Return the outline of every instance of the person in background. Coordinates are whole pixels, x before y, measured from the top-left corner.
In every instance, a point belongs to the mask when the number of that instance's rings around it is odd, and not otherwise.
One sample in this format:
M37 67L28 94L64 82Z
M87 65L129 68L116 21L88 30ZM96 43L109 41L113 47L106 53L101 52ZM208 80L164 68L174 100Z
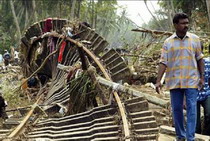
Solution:
M7 106L6 102L3 97L1 91L0 93L0 118L7 119L8 117L5 111L6 106Z
M160 61L157 79L156 82L156 92L160 94L161 83L161 79L165 71L166 73L165 80L166 84L166 88L170 90L170 94L172 110L176 134L176 141L183 141L187 138L187 141L194 141L195 131L196 126L197 108L197 103L198 87L202 88L204 84L204 79L203 74L204 72L203 55L201 51L201 43L198 36L194 34L188 32L189 20L188 16L184 13L176 13L173 19L173 22L176 32L168 38L165 41L163 45ZM186 127L184 124L183 105L184 95L186 98L186 104L187 116Z
M5 66L8 66L11 58L11 55L10 54L6 49L5 52L3 56Z
M18 51L14 51L14 62L17 66L18 65L19 59L19 52Z
M199 91L199 93L197 99L197 120L196 129L196 133L202 134L210 136L210 57L206 57L208 58L204 58L204 64L205 70L204 68L205 73L204 74L205 84L203 89ZM202 126L201 121L201 106L203 107L204 111L204 125L202 129L201 124ZM203 133L202 131L203 128Z

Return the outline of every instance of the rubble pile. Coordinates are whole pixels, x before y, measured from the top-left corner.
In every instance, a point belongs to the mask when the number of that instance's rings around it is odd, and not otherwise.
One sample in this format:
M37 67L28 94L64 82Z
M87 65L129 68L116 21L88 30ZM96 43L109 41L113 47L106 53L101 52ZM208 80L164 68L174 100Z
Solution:
M160 52L158 51L156 52L155 52L149 56L144 56L140 57L138 63L135 64L134 67L136 73L132 76L132 79L134 83L132 83L138 85L141 84L145 84L149 82L155 83L157 75L157 70L158 72L157 68L159 61L160 56Z
M23 80L23 75L21 75L21 68L18 66L14 66L10 65L5 67L3 64L0 64L0 90L2 94L2 95L7 102L7 105L6 110L8 109L12 109L29 105L30 102L27 100L26 91L27 90L22 90L21 87L20 87ZM13 115L16 113L9 113L9 115Z

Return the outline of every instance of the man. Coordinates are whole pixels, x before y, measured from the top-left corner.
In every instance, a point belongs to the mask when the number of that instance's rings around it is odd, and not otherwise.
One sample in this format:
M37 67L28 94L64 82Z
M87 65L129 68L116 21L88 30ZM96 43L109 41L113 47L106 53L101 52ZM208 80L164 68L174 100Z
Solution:
M170 90L171 102L172 109L175 128L177 139L179 141L185 140L187 137L187 141L193 141L195 132L196 122L196 103L197 103L196 99L198 92L198 88L202 88L204 84L204 79L203 74L204 72L203 55L201 52L201 46L200 42L199 37L191 33L187 32L188 30L189 20L188 16L184 13L178 13L173 17L173 22L176 32L171 36L165 40L162 50L156 84L156 90L159 94L161 85L160 81L165 71L166 71L166 78L165 76L166 84L166 88ZM184 96L186 96L187 115L186 130L184 125L183 106L183 102Z
M206 58L204 58L205 68L204 79L205 77L205 83L204 87L199 93L197 99L197 116L196 133L197 133L201 134L202 133L205 135L206 135L210 136L210 57ZM204 112L204 123L203 132L202 132L200 114L200 106L203 106Z

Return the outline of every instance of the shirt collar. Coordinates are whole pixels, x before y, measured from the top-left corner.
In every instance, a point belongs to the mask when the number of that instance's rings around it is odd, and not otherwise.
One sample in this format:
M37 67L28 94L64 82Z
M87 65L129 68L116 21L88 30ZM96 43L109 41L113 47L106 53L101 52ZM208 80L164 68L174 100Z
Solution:
M188 31L183 39L188 38L190 37L190 33ZM176 33L177 32L173 33L172 38L179 38Z

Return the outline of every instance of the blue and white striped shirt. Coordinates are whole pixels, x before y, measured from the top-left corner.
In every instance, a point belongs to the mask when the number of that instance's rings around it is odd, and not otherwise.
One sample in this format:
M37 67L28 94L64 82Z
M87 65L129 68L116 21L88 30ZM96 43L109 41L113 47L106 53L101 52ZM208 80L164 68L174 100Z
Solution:
M204 76L205 82L204 87L199 93L197 99L197 101L201 101L205 100L209 95L210 97L210 87L208 83L209 83L208 81L210 77L210 57L206 58L204 58L204 65L205 63L204 72Z

